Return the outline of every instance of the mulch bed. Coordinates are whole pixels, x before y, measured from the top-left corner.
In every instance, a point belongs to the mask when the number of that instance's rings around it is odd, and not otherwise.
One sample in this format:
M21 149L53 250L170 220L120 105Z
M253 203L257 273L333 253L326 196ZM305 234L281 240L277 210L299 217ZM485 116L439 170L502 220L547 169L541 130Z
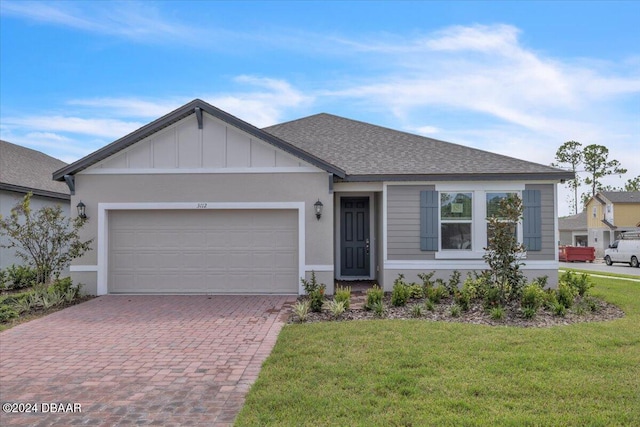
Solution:
M481 304L472 302L468 311L461 311L459 317L452 317L451 308L454 303L451 298L443 298L435 307L433 311L428 311L423 307L421 317L412 316L412 306L416 304L424 305L425 299L410 300L407 305L400 307L392 307L391 302L391 296L387 293L384 298L385 312L383 316L378 316L374 312L365 310L361 308L362 297L352 294L352 303L353 307L343 313L339 318L335 319L329 311L325 310L319 313L310 312L306 322L317 322L386 319L417 319L429 321L437 321L465 323L493 326L535 327L547 327L587 322L596 322L613 320L624 317L624 313L621 309L614 305L593 297L597 303L598 309L594 312L586 311L582 314L575 313L575 308L569 309L564 317L555 315L551 311L541 308L533 319L524 318L519 305L513 304L505 308L505 317L500 320L494 320ZM288 323L298 323L297 316L292 313L289 318Z

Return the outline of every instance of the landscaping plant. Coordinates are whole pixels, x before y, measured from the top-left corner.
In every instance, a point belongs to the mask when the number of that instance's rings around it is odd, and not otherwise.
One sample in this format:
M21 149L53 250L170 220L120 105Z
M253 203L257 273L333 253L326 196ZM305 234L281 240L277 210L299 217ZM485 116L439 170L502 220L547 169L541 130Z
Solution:
M321 312L324 302L324 298L326 286L327 285L318 283L315 275L315 271L311 271L311 280L307 280L301 277L301 282L306 293L307 293L310 303L310 307L311 311L316 312Z
M406 304L409 297L409 290L404 280L404 275L400 273L394 283L391 296L391 304L396 307L404 306Z
M376 284L367 290L366 295L366 302L364 308L367 310L374 310L374 306L378 304L382 304L382 301L384 294L383 290Z
M516 194L510 194L509 196L501 200L495 213L487 218L488 228L492 231L483 258L488 265L491 272L492 284L498 291L497 295L502 306L510 300L518 297L521 288L525 282L524 275L520 268L522 264L521 259L525 249L523 245L517 241L516 231L518 222L522 219L523 208L522 201Z
M17 204L11 211L11 215L7 218L0 218L0 236L2 240L0 247L16 249L16 255L36 270L38 283L49 283L52 277L58 277L61 271L70 265L72 260L81 256L90 249L91 240L82 241L79 236L79 231L87 220L77 217L72 220L65 217L60 206L51 207L47 205L36 211L32 211L30 203L32 194L28 192L21 203Z
M351 287L347 286L345 287L337 286L335 291L334 300L339 302L343 302L346 310L348 310L350 307L351 291Z

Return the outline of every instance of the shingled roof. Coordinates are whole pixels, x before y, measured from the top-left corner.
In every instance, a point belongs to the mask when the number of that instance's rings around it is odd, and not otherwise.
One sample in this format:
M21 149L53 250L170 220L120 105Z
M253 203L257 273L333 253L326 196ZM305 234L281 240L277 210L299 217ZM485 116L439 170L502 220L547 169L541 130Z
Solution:
M606 199L613 203L640 203L640 191L624 192L613 192L607 191L599 193L599 194L603 195Z
M377 177L387 179L424 179L443 180L476 178L481 179L504 179L508 177L527 179L572 179L574 174L563 170L468 147L404 132L324 113L268 127L263 130L298 147L314 156L321 158L342 169L348 174L347 180L364 180Z
M561 231L572 231L587 230L587 213L588 212L584 211L575 215L564 217L558 219L558 229Z
M41 152L0 140L0 189L24 193L31 192L36 195L70 200L69 190L66 184L52 180L52 172L66 166L65 162L49 156Z
M200 123L205 112L315 166L332 174L334 178L347 181L438 180L469 180L473 179L494 180L516 179L529 180L554 180L571 179L575 176L572 172L450 143L323 113L261 129L239 119L199 99L195 99L189 103L79 160L54 172L53 178L62 182L66 175L73 175L192 114L196 114Z

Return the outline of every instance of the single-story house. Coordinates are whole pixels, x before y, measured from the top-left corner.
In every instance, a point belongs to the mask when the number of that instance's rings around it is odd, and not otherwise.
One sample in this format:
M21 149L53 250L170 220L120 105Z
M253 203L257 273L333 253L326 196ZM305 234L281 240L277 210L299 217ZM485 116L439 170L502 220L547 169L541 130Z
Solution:
M596 248L596 257L603 258L605 249L616 240L620 239L624 232L640 232L640 191L620 192L603 191L598 193L587 202L585 210L587 214L588 240L589 245Z
M517 230L518 238L527 246L525 274L532 278L548 274L552 283L557 278L557 183L574 175L567 171L328 114L319 114L261 129L239 119L203 101L195 100L52 174L55 180L67 182L72 191L72 205L84 203L88 219L82 238L94 238L94 249L71 265L72 277L94 293L303 293L300 279L314 273L332 294L335 280L376 280L388 291L400 272L409 280L417 280L418 273L436 270L438 277L448 278L454 270L465 272L487 268L482 258L487 241L487 211L510 192L521 195L525 205L524 219Z
M0 215L5 218L9 216L13 207L22 200L27 193L32 192L31 208L37 210L45 206L51 206L60 205L65 216L69 216L70 193L68 187L63 183L51 181L51 173L67 165L65 162L49 156L41 152L0 140ZM15 249L0 248L0 270L13 264L22 265L23 260L15 256Z
M586 210L574 215L559 218L558 222L559 228L559 244L565 246L567 245L572 246L580 246L584 247L588 246L587 214Z

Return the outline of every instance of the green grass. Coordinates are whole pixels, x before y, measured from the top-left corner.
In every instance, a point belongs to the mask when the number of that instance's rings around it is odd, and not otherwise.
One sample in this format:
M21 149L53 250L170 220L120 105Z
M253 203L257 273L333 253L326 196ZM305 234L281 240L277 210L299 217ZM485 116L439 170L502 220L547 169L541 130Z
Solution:
M582 269L572 268L564 268L560 270L569 270L580 273L585 273L589 275L595 275L615 277L623 278L640 279L640 276L627 274L623 274L605 271L595 271Z
M520 426L555 425L584 426L640 425L640 285L636 282L594 278L593 293L621 307L627 313L624 318L609 322L587 323L548 328L491 327L467 324L430 322L417 320L386 320L286 325L283 329L273 352L267 360L236 421L237 426L279 425L290 426L343 426L347 425L380 426L432 425L437 426L507 425Z

